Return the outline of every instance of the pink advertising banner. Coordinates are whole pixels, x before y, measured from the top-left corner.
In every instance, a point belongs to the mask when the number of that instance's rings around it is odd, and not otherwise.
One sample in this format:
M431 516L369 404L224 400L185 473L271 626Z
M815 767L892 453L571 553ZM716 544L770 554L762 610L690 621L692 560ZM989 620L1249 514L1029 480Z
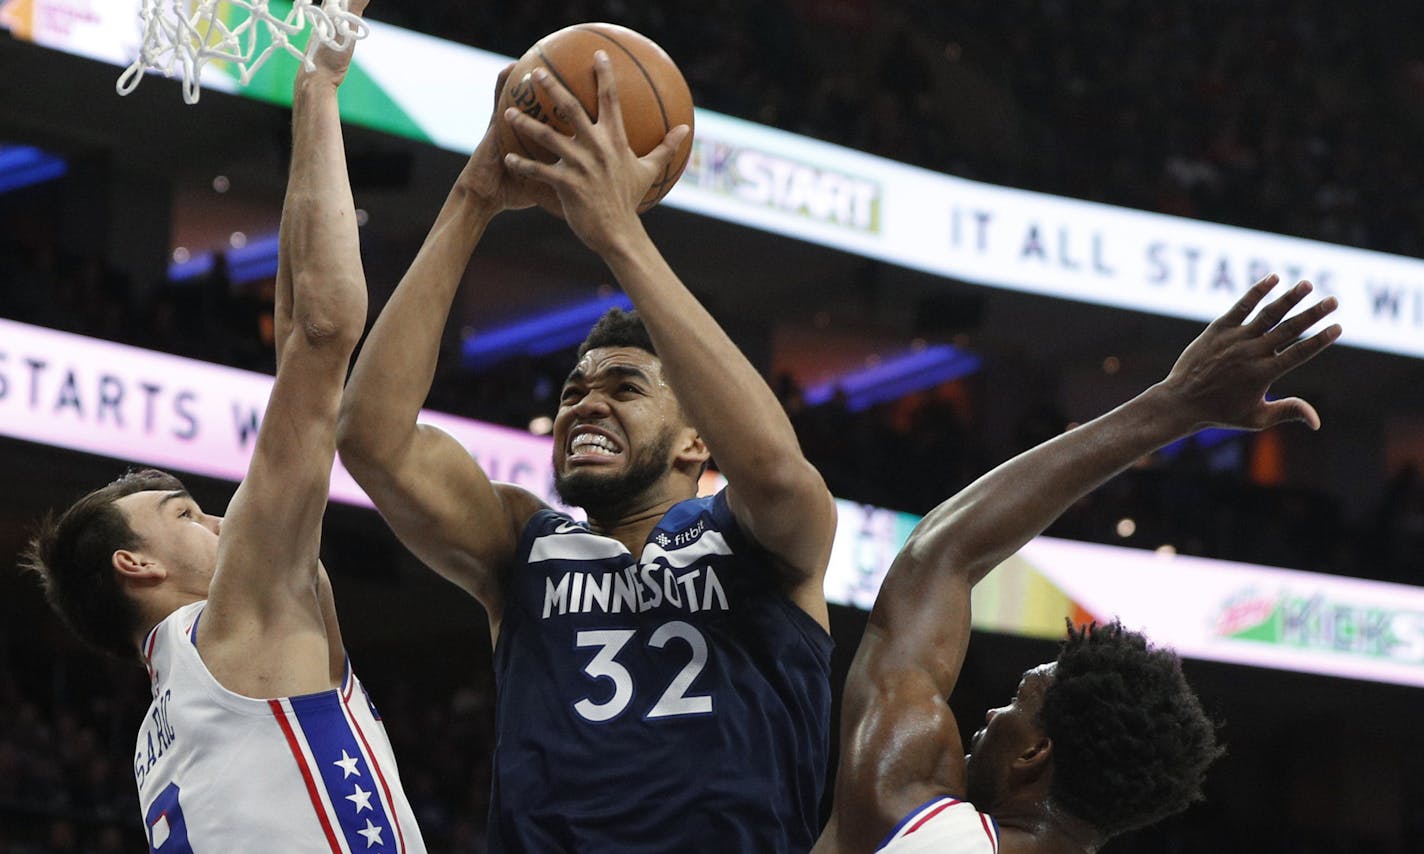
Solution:
M111 457L130 462L236 481L244 477L274 379L269 376L0 319L0 435ZM552 469L549 438L426 410L420 420L449 432L480 461L492 478L518 484L552 501ZM369 500L338 462L332 478L332 499L369 507Z

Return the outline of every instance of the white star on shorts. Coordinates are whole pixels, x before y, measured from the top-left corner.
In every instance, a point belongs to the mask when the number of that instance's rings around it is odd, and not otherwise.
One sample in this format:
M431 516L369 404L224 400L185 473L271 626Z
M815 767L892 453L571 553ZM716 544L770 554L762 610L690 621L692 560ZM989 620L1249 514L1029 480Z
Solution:
M350 757L344 748L342 751L342 759L331 763L342 768L343 772L343 780L353 774L361 777L361 773L357 767L360 761L359 757Z
M383 826L374 825L368 817L366 824L366 828L357 832L361 835L366 838L368 848L375 844L385 845L381 837L384 830Z
M358 815L363 810L368 810L373 809L370 804L370 800L372 793L364 790L357 784L353 795L345 796L345 799L351 801L355 804Z

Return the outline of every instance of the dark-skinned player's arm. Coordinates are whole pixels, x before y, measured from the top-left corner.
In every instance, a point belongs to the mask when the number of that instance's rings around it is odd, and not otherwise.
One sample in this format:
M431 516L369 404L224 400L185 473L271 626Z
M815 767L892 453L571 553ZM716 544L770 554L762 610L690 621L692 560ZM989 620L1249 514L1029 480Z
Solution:
M210 671L227 689L255 697L295 695L333 688L343 677L344 656L329 585L319 561L321 533L335 451L335 426L346 370L365 323L367 296L336 95L348 67L352 52L324 48L314 55L315 70L299 72L294 86L292 159L280 230L274 318L278 370L247 473L229 505L218 542L218 562L199 629L198 646ZM367 3L355 0L350 8L359 15Z
M645 231L637 212L638 204L690 130L683 125L673 130L658 148L640 160L628 146L611 65L601 51L594 62L599 90L598 120L594 122L553 76L535 71L535 79L573 121L575 136L571 139L513 110L505 115L522 133L561 157L557 164L544 164L511 154L506 159L515 173L549 184L558 192L568 222L578 237L604 260L643 318L673 390L730 484L728 502L742 527L789 570L791 598L824 626L829 623L822 586L836 524L834 503L819 473L804 457L788 417L761 376L672 270Z
M499 155L497 134L491 125L449 194L422 248L379 316L360 353L342 404L338 437L342 462L363 488L405 546L430 567L470 593L488 609L493 631L497 634L501 609L499 572L512 560L524 521L543 504L528 491L506 484L494 484L462 444L441 430L416 421L432 385L444 328L457 290L472 253L491 219L503 210L532 205L526 191L506 173ZM508 73L507 67L496 82L496 97Z
M1299 284L1246 320L1279 280L1273 275L1258 283L1184 350L1167 378L1112 411L1028 451L999 466L932 511L918 524L887 574L848 676L843 697L841 756L833 815L817 851L870 851L904 814L938 794L966 794L964 755L958 728L947 702L957 682L970 634L970 592L976 583L1045 528L1079 498L1154 449L1211 425L1258 430L1289 421L1303 421L1315 430L1320 425L1316 410L1300 398L1267 401L1264 394L1274 381L1328 347L1341 333L1337 324L1304 339L1296 339L1336 308L1333 298L1320 301L1291 318L1282 320L1311 291L1308 283Z

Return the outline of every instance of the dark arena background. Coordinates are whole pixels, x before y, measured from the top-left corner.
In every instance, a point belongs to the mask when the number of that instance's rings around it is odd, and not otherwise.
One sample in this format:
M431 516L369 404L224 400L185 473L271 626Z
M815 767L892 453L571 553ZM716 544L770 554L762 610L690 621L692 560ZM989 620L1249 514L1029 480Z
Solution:
M690 82L699 114L698 147L682 185L644 220L670 261L776 389L843 510L831 595L839 686L879 576L913 519L998 462L1118 403L1166 374L1179 350L1262 271L1311 280L1340 299L1344 340L1277 388L1315 403L1325 424L1317 434L1292 424L1260 434L1209 433L1146 459L1074 507L1047 535L1094 544L1092 567L1137 566L1138 590L1100 590L1044 552L1025 558L1048 617L1003 596L984 611L954 704L966 734L1011 695L1023 669L1052 656L1063 615L1121 617L1153 633L1153 615L1197 607L1185 590L1222 590L1172 637L1230 752L1210 776L1207 802L1157 827L1113 842L1107 852L1301 854L1424 852L1424 432L1424 35L1417 3L1262 2L719 0L700 5L644 2L374 3L368 17L388 27L357 49L357 64L391 28L445 39L476 73L434 51L407 52L362 76L375 121L353 119L346 132L374 317L405 268L487 118L496 59L518 55L541 35L580 20L625 23L663 44ZM214 83L191 108L175 82L152 76L123 99L95 38L132 46L134 25L112 0L0 0L0 649L0 852L133 852L145 850L131 772L134 733L148 701L143 669L86 653L49 614L35 583L12 569L36 519L138 463L165 465L186 478L205 507L223 508L235 482L222 460L249 442L265 393L226 389L271 373L270 296L291 118L279 95L229 92ZM480 608L415 562L367 505L337 496L326 518L325 549L349 650L385 719L431 851L481 852L493 731L490 641ZM538 210L501 216L483 239L456 304L429 409L466 419L494 476L543 485L542 433L581 332L614 299L604 269L557 220Z

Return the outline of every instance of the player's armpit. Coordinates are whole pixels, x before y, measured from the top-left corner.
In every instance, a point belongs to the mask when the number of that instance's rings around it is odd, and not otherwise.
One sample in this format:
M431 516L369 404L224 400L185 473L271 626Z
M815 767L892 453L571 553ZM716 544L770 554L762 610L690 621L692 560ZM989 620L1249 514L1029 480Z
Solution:
M501 605L500 592L501 575L511 567L524 523L545 504L530 492L512 484L492 483L468 451L450 435L430 425L418 425L409 443L378 463L344 456L342 460L404 545L422 562L475 597L494 617Z
M830 622L824 596L824 578L836 529L837 513L835 503L818 471L800 456L788 463L786 476L754 484L734 483L727 490L728 503L739 524L754 541L776 557L778 565L785 570L788 595L804 610L825 627Z

